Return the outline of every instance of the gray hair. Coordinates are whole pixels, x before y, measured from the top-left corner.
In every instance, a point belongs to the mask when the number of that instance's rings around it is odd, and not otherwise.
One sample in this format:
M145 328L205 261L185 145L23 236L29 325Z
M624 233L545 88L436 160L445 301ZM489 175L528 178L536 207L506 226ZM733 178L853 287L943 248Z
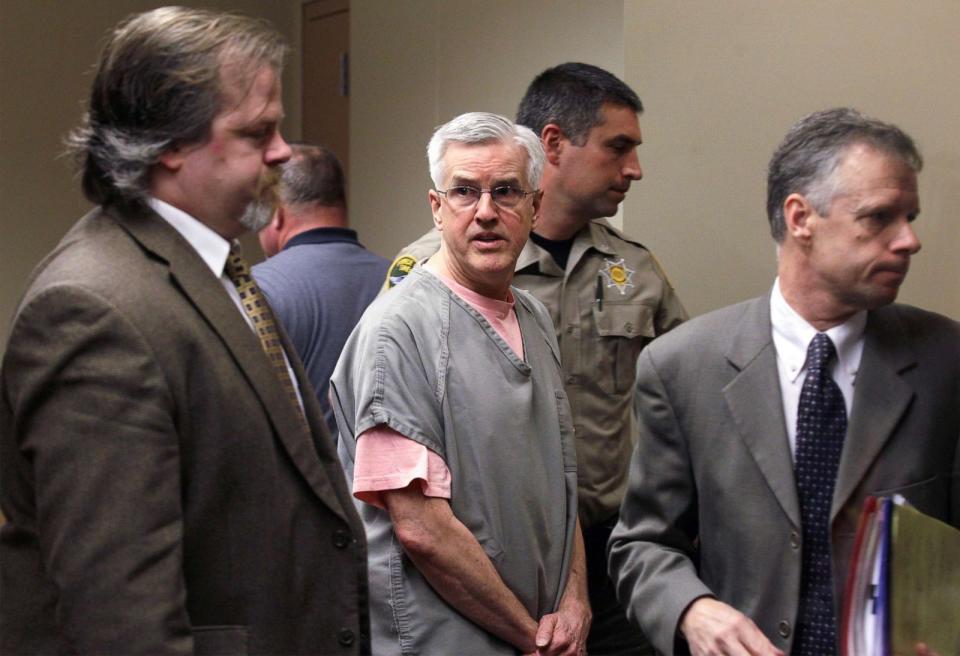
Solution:
M113 203L133 207L141 205L149 189L150 170L162 154L179 146L201 143L208 138L212 120L225 106L223 69L229 65L231 82L246 90L263 67L270 66L279 76L287 50L281 36L265 22L245 16L179 7L165 7L128 17L110 32L99 60L87 110L80 125L67 138L67 145L81 169L84 194L95 204Z
M903 161L917 174L922 168L923 160L911 137L898 127L866 116L857 110L849 108L836 108L808 114L793 125L771 158L768 169L767 192L767 213L773 238L779 243L783 241L786 231L783 207L786 199L792 192L804 195L819 214L826 216L833 200L840 191L836 172L844 157L853 145L864 144Z
M344 176L341 165L335 154L325 147L306 144L291 144L292 156L282 167L280 194L281 201L286 205L314 205L328 207L346 207Z
M539 138L531 129L516 124L501 115L482 112L469 112L461 115L438 127L433 134L427 148L427 154L432 181L437 189L442 186L445 174L443 159L448 146L452 143L472 145L481 145L493 143L514 143L524 148L527 155L526 179L533 190L539 188L540 179L544 168L545 154Z

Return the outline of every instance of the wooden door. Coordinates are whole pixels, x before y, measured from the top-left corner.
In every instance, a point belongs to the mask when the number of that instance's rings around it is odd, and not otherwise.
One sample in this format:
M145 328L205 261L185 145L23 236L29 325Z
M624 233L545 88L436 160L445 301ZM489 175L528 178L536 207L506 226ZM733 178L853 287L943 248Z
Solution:
M349 0L314 0L303 5L302 64L302 101L303 141L326 146L338 156L345 172L349 171Z

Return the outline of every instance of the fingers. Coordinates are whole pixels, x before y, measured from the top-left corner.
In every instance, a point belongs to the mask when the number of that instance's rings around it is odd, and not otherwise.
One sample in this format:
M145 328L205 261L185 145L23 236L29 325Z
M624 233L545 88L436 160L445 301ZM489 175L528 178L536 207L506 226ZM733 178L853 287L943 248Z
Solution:
M557 620L557 614L549 614L542 617L535 637L535 641L538 651L550 644L552 640L554 630Z
M693 602L687 610L681 622L682 630L695 656L723 655L728 656L783 656L783 652L776 648L747 616L728 605L708 597L703 597Z
M585 648L587 629L587 625L583 617L569 616L561 612L544 616L541 620L536 637L537 656L583 656L586 652ZM547 639L541 642L542 637Z

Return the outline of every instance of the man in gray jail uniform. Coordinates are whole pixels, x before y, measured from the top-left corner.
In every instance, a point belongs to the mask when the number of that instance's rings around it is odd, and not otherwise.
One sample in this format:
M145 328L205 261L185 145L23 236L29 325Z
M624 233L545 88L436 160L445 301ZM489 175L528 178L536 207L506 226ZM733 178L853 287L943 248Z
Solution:
M634 424L631 412L631 393L637 356L648 342L686 320L686 312L651 250L613 227L604 217L614 216L631 185L643 175L636 150L642 139L638 118L643 106L634 91L611 73L590 64L566 63L543 71L531 83L517 109L517 121L539 135L546 151L541 216L517 262L514 285L529 291L549 309L559 344L566 391L571 404L576 432L580 518L583 523L590 599L594 617L587 650L601 655L651 653L646 639L627 620L607 575L606 548L626 487ZM410 268L433 254L439 246L439 234L435 229L401 251L388 272L388 285L400 280Z
M370 601L373 651L378 654L583 654L590 617L585 580L583 546L576 512L576 464L572 423L559 365L559 353L547 310L530 295L510 286L516 261L538 216L543 150L534 132L495 114L467 113L438 128L427 148L435 189L428 192L434 221L442 237L440 251L425 265L414 269L405 283L373 303L346 344L331 381L331 400L340 432L339 452L368 532L372 588L386 592Z

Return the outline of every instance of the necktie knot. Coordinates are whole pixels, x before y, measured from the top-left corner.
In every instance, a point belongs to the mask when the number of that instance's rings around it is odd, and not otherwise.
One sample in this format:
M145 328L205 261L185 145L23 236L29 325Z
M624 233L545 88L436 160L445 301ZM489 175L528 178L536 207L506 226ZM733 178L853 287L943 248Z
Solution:
M249 265L243 257L239 243L235 243L231 248L225 264L224 271L228 278L238 286L251 282L251 274Z
M824 370L836 355L836 349L830 337L824 333L817 333L808 346L807 357L807 368L810 373L818 373Z

